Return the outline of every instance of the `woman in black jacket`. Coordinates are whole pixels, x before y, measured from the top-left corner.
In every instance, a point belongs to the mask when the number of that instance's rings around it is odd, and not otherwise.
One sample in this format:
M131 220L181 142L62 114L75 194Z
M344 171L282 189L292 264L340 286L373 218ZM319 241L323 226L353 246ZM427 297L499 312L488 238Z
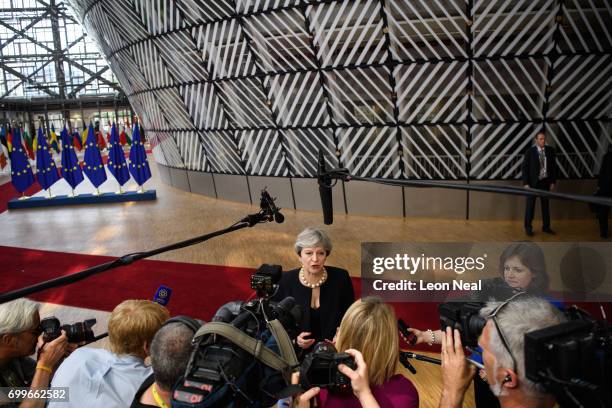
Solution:
M288 296L294 297L297 304L301 305L303 312L303 318L300 325L300 333L296 340L296 345L303 350L308 350L315 344L320 341L333 339L337 329L346 311L354 301L354 292L351 280L347 271L340 268L324 266L332 248L331 239L321 230L309 226L296 237L295 250L301 264L301 268L288 271L283 274L275 299L280 300Z

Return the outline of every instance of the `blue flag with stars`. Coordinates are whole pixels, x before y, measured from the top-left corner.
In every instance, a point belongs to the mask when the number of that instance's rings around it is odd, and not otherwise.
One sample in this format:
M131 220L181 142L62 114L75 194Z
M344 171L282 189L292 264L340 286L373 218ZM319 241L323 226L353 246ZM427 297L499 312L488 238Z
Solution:
M84 164L83 170L91 182L96 188L105 182L107 178L100 151L97 146L97 141L92 123L90 124L88 130L85 149Z
M74 190L84 179L80 165L72 144L72 138L65 126L61 133L61 142L62 148L61 153L62 175L71 187Z
M36 161L37 173L37 180L43 189L48 190L59 178L58 171L55 163L49 150L46 139L43 132L42 127L39 127L37 137Z
M110 171L121 186L125 184L130 178L130 173L129 173L122 145L120 144L119 135L114 123L111 128L110 139L109 138L110 148L108 158L108 163L107 165Z
M21 137L19 128L15 126L12 136L12 150L9 154L11 162L11 181L16 190L21 193L25 192L35 181L32 169L21 141Z
M147 159L146 151L141 139L138 122L136 123L133 130L132 139L133 142L131 147L129 156L130 162L129 168L130 172L136 181L138 185L142 186L151 177L151 173Z

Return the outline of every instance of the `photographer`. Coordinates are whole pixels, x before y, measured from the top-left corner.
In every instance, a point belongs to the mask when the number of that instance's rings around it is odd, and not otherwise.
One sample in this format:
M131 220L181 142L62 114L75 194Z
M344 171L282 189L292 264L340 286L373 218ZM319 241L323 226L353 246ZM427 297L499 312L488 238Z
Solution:
M399 373L399 341L397 331L397 321L392 307L376 298L369 297L355 302L350 306L341 322L337 339L336 346L339 351L349 351L355 358L357 365L357 370L350 374L348 366L341 369L351 380L354 395L342 393L333 393L326 389L321 390L319 394L320 405L324 407L358 407L364 402L373 403L372 398L382 407L400 407L405 408L418 407L419 401L418 393L412 382ZM366 377L371 387L371 393L364 384ZM362 358L352 350L361 350ZM359 366L361 359L364 363Z
M61 336L49 343L43 343L39 338L41 331L39 326L40 320L38 303L22 298L0 305L0 387L29 387L33 389L40 389L48 387L53 372L60 361L69 351L66 335L63 331ZM18 405L12 405L23 407L44 407L44 400L27 400ZM37 339L39 342L37 360L35 361L29 357L34 353L37 347Z
M85 400L88 408L102 407L106 408L119 407L128 407L133 399L136 392L145 379L153 372L143 362L148 355L152 339L156 332L169 317L169 311L160 304L144 300L126 300L114 308L108 323L108 328L111 351L89 347L81 348L74 352L60 365L52 382L52 387L70 387L70 402L49 402L48 408L59 408L82 407Z
M479 313L487 322L479 339L484 365L484 374L491 390L498 399L502 408L514 407L543 408L552 407L555 402L553 396L544 392L542 387L526 378L525 369L524 338L526 333L559 324L565 319L558 310L545 300L524 295L515 296L504 302L490 302ZM440 402L440 408L460 407L465 393L473 376L473 371L466 362L458 330L454 334L447 327L442 346L442 363L444 387Z

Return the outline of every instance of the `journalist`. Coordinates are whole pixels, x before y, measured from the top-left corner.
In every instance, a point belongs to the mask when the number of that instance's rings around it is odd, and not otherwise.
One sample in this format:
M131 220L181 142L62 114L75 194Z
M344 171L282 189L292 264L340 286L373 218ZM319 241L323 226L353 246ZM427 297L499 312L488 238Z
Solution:
M39 389L48 387L52 375L60 361L70 351L65 332L58 338L48 343L43 343L41 334L39 308L38 304L25 298L22 298L0 305L0 387L28 387L32 389ZM2 406L37 407L44 407L44 400L26 400L20 404L6 405ZM37 342L38 346L37 360L30 358L37 348Z
M399 343L397 331L397 319L391 306L384 303L378 298L368 297L353 303L346 313L340 325L336 343L337 351L346 351L353 355L357 363L357 371L349 374L349 367L343 367L342 372L348 375L352 382L354 395L349 395L342 393L333 393L324 388L317 393L321 407L331 408L372 406L372 397L380 407L415 408L419 406L419 398L418 393L412 382L399 373ZM354 350L361 351L362 358L357 355ZM367 381L359 380L362 375ZM365 387L365 382L370 385ZM302 395L301 400L306 399Z
M332 249L332 244L330 239L324 231L309 226L297 236L294 248L302 268L288 271L284 273L279 284L279 289L273 300L279 301L289 296L295 298L297 304L301 305L303 312L303 317L300 327L300 333L297 337L296 344L300 349L307 350L320 341L333 338L345 312L354 301L354 292L351 280L347 271L336 267L325 266L326 261Z
M111 350L83 347L71 354L59 367L51 383L51 387L70 387L70 402L50 402L47 408L73 408L82 407L85 401L88 408L98 408L129 407L139 387L152 372L151 368L144 364L144 360L149 354L152 339L156 332L169 317L167 309L159 304L145 300L126 300L115 307L109 319L108 330Z
M493 394L497 397L502 408L520 407L531 408L546 408L553 407L555 403L554 397L544 391L542 387L526 378L524 346L524 337L526 333L556 325L564 321L562 314L547 301L539 298L522 295L518 295L504 302L490 302L480 312L481 316L486 319L486 324L479 339L484 365L485 378ZM443 392L439 404L440 408L448 408L461 407L464 395L474 374L474 370L466 360L458 330L452 332L448 327L442 341Z

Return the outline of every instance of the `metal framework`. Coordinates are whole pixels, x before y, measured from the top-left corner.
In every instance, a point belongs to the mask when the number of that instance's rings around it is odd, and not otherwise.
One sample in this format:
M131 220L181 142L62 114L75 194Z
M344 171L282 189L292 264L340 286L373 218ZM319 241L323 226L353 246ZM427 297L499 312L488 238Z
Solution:
M314 177L318 149L327 151L328 166L343 166L362 177L442 179L514 179L520 174L521 155L538 129L545 128L557 149L561 176L575 178L592 177L597 171L599 159L612 139L612 9L609 0L212 0L70 0L73 7L100 46L152 140L156 161L169 166L217 173L301 177Z
M61 0L2 0L0 11L0 67L3 76L0 80L0 101L9 102L14 99L29 99L43 97L69 101L80 95L111 95L123 97L123 92L95 44L86 34L72 11Z

